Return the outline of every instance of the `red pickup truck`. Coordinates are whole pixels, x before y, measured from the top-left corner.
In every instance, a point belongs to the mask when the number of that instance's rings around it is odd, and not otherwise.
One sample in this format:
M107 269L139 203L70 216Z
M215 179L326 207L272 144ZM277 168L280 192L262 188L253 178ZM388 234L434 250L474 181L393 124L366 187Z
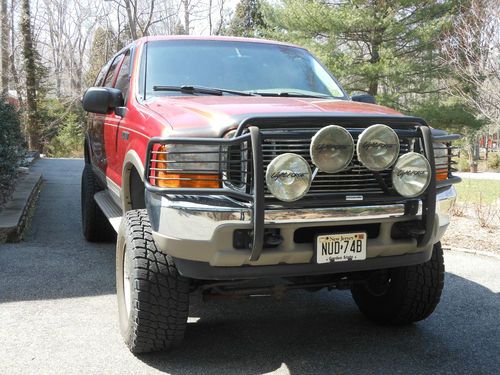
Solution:
M450 211L456 198L451 142L459 136L432 129L422 120L376 104L371 95L348 96L332 74L305 49L292 45L258 39L174 36L141 38L120 51L101 69L94 86L84 94L83 107L89 112L85 144L85 165L82 178L82 232L88 241L104 240L117 234L116 280L121 331L130 350L135 353L169 349L182 340L187 321L190 294L197 292L205 297L226 296L279 295L290 289L350 289L357 305L368 318L384 324L407 324L429 317L439 301L444 279L443 253L439 242L449 223Z

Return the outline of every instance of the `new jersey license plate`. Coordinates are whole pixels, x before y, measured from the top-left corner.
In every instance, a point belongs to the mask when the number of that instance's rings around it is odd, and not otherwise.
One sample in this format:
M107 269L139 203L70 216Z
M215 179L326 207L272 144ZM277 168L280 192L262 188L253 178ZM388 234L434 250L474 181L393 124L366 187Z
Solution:
M366 233L348 233L344 234L339 234L321 235L316 238L316 247L317 263L324 263L361 260L366 259L366 247L367 237Z

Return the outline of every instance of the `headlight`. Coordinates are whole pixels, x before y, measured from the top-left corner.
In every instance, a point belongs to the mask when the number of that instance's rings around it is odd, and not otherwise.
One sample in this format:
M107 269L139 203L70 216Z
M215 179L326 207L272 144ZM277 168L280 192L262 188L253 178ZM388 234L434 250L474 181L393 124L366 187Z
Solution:
M219 188L221 184L220 181L220 146L210 145L168 144L160 146L157 151L153 151L153 158L155 161L152 170L154 173L153 177L156 186L170 188Z
M298 200L306 194L310 187L311 181L311 170L307 161L299 155L291 153L285 153L274 158L268 166L266 173L266 183L269 190L275 197L283 201L289 202Z
M369 127L360 134L357 145L357 152L358 160L367 168L373 171L380 171L389 168L396 160L399 154L399 138L393 129L388 126L381 124L377 124Z
M392 178L393 186L400 195L410 198L420 196L429 185L431 174L431 170L430 165L426 158L422 155L414 152L410 152L399 157L393 169Z
M337 125L330 125L321 129L313 136L310 147L310 153L312 161L321 171L329 173L334 173L344 170L350 163L354 153L354 142L350 133L345 129Z

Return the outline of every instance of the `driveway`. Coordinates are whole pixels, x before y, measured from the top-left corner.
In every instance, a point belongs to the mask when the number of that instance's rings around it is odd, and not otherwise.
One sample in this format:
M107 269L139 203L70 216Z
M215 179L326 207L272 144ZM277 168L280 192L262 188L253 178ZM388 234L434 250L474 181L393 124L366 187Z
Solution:
M458 176L464 179L469 179L488 180L500 180L500 173L498 172L480 172L476 173L466 172L460 172L458 173L454 173Z
M24 243L0 245L0 374L127 374L131 373L212 374L260 374L264 373L289 374L420 374L424 373L475 374L497 374L500 367L500 261L495 258L445 252L447 272L442 301L433 315L424 322L401 328L380 327L369 322L360 314L347 291L293 292L281 300L262 298L234 301L193 302L184 346L169 354L160 353L134 357L123 344L119 333L114 278L114 243L92 244L85 242L81 234L79 205L81 160L41 159L33 166L43 173L45 180L29 233Z

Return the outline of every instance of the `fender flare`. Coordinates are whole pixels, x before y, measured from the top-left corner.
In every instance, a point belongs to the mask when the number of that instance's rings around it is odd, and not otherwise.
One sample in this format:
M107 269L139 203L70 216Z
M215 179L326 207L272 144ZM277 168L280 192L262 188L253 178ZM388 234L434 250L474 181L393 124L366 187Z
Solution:
M123 209L123 212L129 211L132 207L131 197L130 192L130 177L132 168L134 168L138 173L142 181L144 182L144 167L143 163L141 159L135 150L129 150L124 158L122 172L122 180L121 197L120 197Z

